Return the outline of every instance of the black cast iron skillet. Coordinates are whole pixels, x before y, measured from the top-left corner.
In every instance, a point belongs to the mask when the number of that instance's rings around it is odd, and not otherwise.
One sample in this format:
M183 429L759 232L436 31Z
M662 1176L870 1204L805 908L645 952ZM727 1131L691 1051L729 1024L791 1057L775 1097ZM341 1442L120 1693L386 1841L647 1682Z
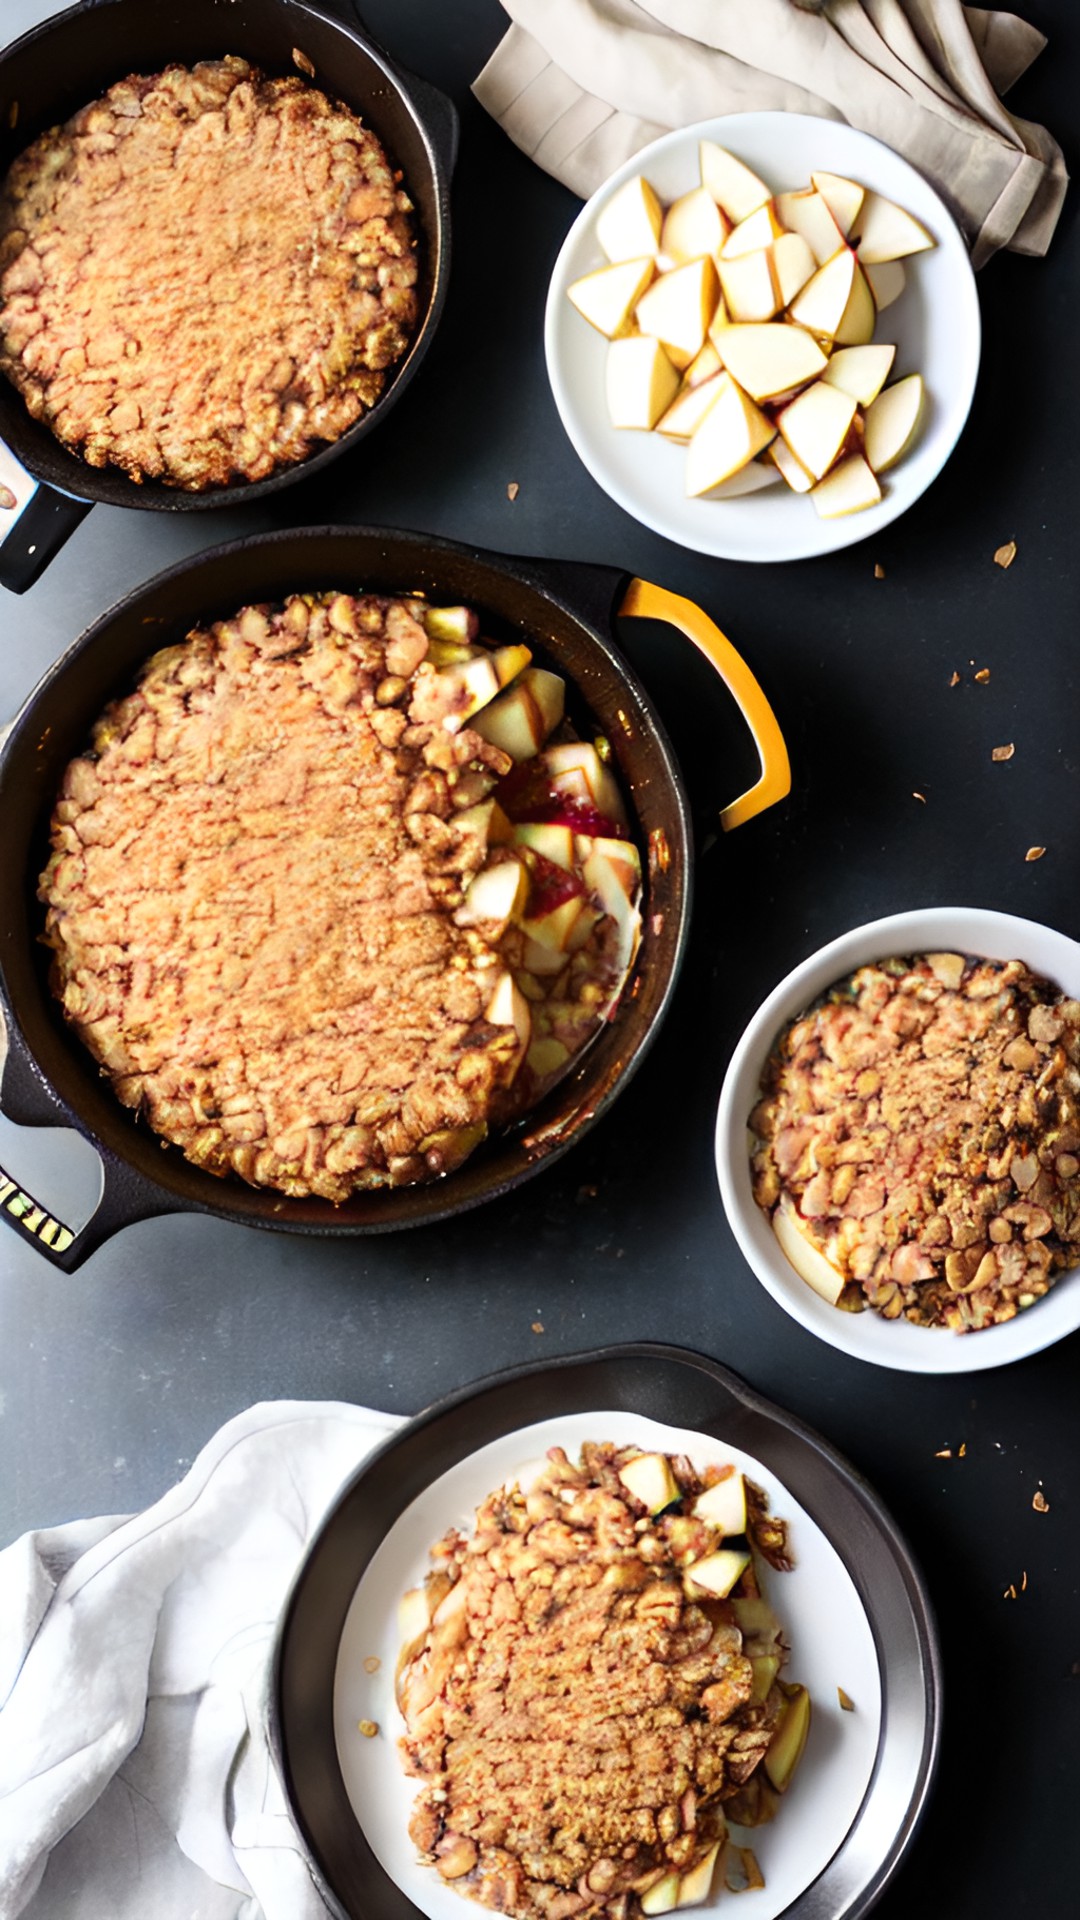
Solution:
M417 1909L377 1860L347 1793L335 1740L334 1692L343 1628L360 1580L392 1526L435 1480L494 1440L541 1422L573 1415L620 1411L719 1439L762 1462L821 1527L847 1568L871 1625L881 1680L881 1729L872 1776L857 1816L827 1867L784 1910L788 1920L862 1920L894 1879L928 1799L937 1763L941 1729L941 1663L935 1625L923 1580L903 1538L872 1488L822 1438L706 1356L663 1345L612 1346L494 1375L436 1403L376 1449L347 1481L307 1548L281 1617L270 1688L269 1729L272 1751L315 1878L337 1920L420 1920ZM397 1768L393 1727L381 1728L386 1767Z
M405 389L427 351L444 304L449 268L449 180L456 152L457 118L452 102L428 83L398 70L360 27L350 0L227 0L86 0L23 36L0 54L0 175L40 132L63 121L129 72L152 73L168 65L241 54L271 75L297 75L296 52L314 68L314 83L352 109L375 132L403 176L415 205L419 231L419 318L411 343L373 407L333 444L264 480L193 494L152 481L136 484L117 468L91 468L29 415L16 389L0 375L0 440L40 484L25 506L16 480L19 514L4 539L12 514L0 507L0 584L20 592L30 585L94 502L178 513L255 500L297 482L345 452L375 428Z
M70 1271L119 1226L168 1212L195 1211L232 1221L311 1234L369 1233L445 1218L516 1186L563 1151L602 1114L641 1060L668 1006L683 952L690 911L690 822L681 777L654 706L611 640L615 612L670 620L707 653L735 694L757 742L763 771L755 786L720 815L725 827L737 824L788 792L790 778L784 742L762 693L730 643L693 604L610 568L510 559L415 533L345 528L271 533L222 547L168 569L97 621L45 676L14 723L0 757L0 1000L9 1030L9 1049L0 1086L0 1105L10 1120L29 1125L73 1125L94 1142L104 1165L104 1198L86 1229L76 1235L0 1171L0 1218L29 1234L53 1262ZM434 1183L356 1196L340 1208L320 1199L295 1199L211 1175L168 1148L116 1100L88 1052L67 1028L49 991L37 881L47 859L49 818L67 761L86 746L92 724L112 697L128 688L148 655L183 638L193 625L298 591L327 589L423 592L435 602L473 604L491 637L526 638L544 661L565 674L580 712L607 733L632 811L634 836L649 856L644 938L635 973L615 1012L566 1078L516 1128L485 1142L459 1170Z

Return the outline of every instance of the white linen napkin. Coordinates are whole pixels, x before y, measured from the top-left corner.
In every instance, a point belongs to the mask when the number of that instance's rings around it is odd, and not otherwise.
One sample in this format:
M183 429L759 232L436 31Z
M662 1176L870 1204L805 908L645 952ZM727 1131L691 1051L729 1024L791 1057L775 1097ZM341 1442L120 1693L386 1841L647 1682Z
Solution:
M968 240L976 268L1001 247L1036 255L1047 251L1068 182L1061 150L1045 129L1010 115L999 98L1045 46L1045 37L1013 14L963 6L960 0L685 0L501 0L513 24L473 85L477 97L524 153L584 198L623 162L665 131L719 115L774 108L843 120L892 146L935 184Z
M305 1547L335 1493L359 1462L401 1423L396 1417L338 1403L276 1402L256 1406L227 1423L204 1448L183 1480L142 1514L80 1521L24 1536L0 1555L0 1920L301 1920L325 1920L326 1909L310 1877L272 1764L265 1735L266 1682L278 1615Z

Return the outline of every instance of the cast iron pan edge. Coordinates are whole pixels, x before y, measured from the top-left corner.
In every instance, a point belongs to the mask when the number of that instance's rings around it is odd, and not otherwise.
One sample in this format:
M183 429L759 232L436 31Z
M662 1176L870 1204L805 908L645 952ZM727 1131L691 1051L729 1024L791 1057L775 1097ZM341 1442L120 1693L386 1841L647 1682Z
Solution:
M306 1550L282 1613L268 1681L267 1726L272 1754L317 1883L339 1920L357 1920L359 1905L343 1906L339 1890L363 1889L363 1920L423 1920L418 1911L379 1865L355 1819L338 1766L333 1725L334 1678L342 1628L359 1580L390 1527L431 1480L493 1439L542 1419L611 1406L719 1437L762 1459L809 1511L842 1558L869 1616L883 1678L882 1737L871 1780L858 1815L826 1869L784 1912L794 1920L863 1920L895 1877L926 1808L940 1751L942 1672L936 1625L922 1576L902 1535L870 1484L813 1429L760 1395L711 1357L660 1343L632 1343L572 1354L491 1375L435 1402L367 1456L339 1493ZM869 1874L852 1871L864 1825L870 1842L892 1691L910 1678L911 1660L918 1660L922 1737L917 1774L902 1816ZM883 1563L897 1590L887 1595L889 1618L882 1620L883 1595L872 1579Z

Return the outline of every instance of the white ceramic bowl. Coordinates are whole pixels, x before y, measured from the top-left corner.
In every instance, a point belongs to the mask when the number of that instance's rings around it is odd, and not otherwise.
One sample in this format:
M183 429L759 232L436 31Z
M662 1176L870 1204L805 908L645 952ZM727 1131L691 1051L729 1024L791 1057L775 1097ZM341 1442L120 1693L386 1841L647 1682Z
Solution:
M747 1261L775 1301L812 1333L853 1357L902 1370L926 1373L968 1372L1001 1365L1040 1351L1080 1327L1080 1267L1058 1278L1048 1295L1003 1325L959 1335L944 1329L921 1329L903 1319L888 1322L871 1310L852 1315L828 1304L794 1271L781 1252L768 1219L752 1195L747 1123L757 1099L762 1071L778 1033L824 991L864 963L927 951L953 951L999 959L1016 958L1080 999L1080 944L1041 924L998 912L959 907L920 910L889 916L848 932L816 952L782 980L754 1015L735 1050L722 1088L716 1132L717 1169L726 1214Z
M563 426L584 464L601 487L635 519L682 546L718 557L761 562L807 558L853 544L877 533L907 509L935 479L960 435L970 408L978 370L981 334L979 304L965 242L939 196L920 174L891 149L845 124L797 114L762 112L718 118L667 134L632 157L589 199L571 228L551 274L545 318L545 346L549 376ZM699 184L698 142L704 137L718 142L748 164L777 192L806 186L814 169L847 175L901 204L926 225L938 244L907 262L907 283L901 297L879 317L874 339L898 345L891 380L919 371L928 395L914 447L882 479L883 498L877 506L834 520L821 520L807 496L796 496L783 481L765 491L727 500L687 499L684 488L685 449L654 433L613 429L607 415L604 371L607 342L576 310L566 295L571 282L606 263L595 234L597 216L623 182L642 172L665 203Z

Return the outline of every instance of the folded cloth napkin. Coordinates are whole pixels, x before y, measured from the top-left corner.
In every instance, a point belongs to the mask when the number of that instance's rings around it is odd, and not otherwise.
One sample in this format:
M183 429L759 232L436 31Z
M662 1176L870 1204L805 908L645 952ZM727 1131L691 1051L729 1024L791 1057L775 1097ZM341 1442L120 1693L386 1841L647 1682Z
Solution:
M319 1920L327 1911L310 1877L271 1762L264 1728L266 1683L277 1618L305 1546L342 1481L400 1423L393 1417L341 1404L279 1402L257 1406L229 1422L204 1448L183 1480L141 1515L81 1521L24 1536L0 1555L0 1920Z
M539 0L501 0L513 24L474 84L475 95L521 149L584 198L626 159L667 130L714 116L763 109L795 111L845 121L892 146L936 185L968 240L976 268L1001 247L1036 255L1047 251L1068 181L1060 148L1043 128L1009 115L999 98L1045 46L1045 37L1013 14L962 6L959 0Z

